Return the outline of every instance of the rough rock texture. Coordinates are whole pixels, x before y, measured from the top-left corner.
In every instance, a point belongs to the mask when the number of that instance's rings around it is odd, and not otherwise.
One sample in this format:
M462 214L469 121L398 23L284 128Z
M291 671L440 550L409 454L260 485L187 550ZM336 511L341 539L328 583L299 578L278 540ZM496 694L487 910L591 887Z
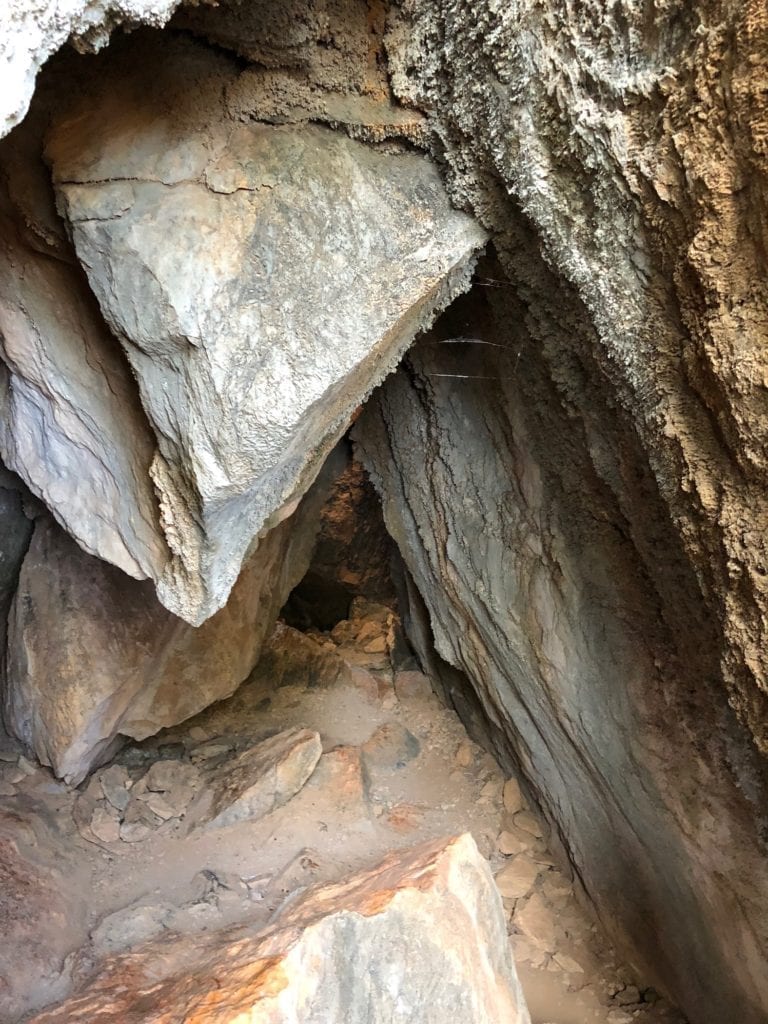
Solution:
M71 105L55 115L46 150L60 206L71 229L73 242L108 324L122 342L158 445L149 470L159 497L162 525L173 559L156 578L162 603L197 625L223 604L254 536L279 520L303 493L366 393L393 367L416 332L466 286L474 252L485 240L477 224L449 206L437 170L426 157L409 152L382 152L333 130L306 123L281 127L235 120L230 91L239 85L237 64L187 40L162 45L146 40L141 62L158 53L157 73L148 83L134 42L100 67L104 78L86 83ZM78 524L68 520L68 529L78 536Z
M199 628L192 627L159 605L150 582L132 580L119 570L86 554L47 515L38 519L29 551L24 561L9 621L8 681L4 710L6 725L43 764L50 765L58 776L78 783L120 735L141 739L192 716L215 701L231 695L253 667L284 600L306 570L311 554L328 475L332 475L333 459L294 514L269 533L246 564L225 607Z
M130 371L117 343L104 324L84 274L68 251L34 145L34 131L26 124L0 146L0 176L6 180L0 190L0 455L7 466L18 473L65 527L69 524L82 547L140 580L160 573L169 557L159 523L159 512L149 473L155 447Z
M302 787L315 769L322 753L322 746L319 734L310 730L293 728L282 732L242 752L235 758L212 770L204 783L206 791L201 795L200 805L191 807L190 814L195 827L221 828L247 820L256 820L287 803Z
M80 47L90 49L106 43L112 28L121 23L146 23L160 26L165 23L181 0L49 0L43 3L30 4L27 0L7 0L0 11L0 136L4 135L24 116L31 98L37 72L49 56L54 53L70 38Z
M19 480L0 465L0 693L4 684L7 620L17 582L20 567L29 543L32 530L32 522L24 513L22 504L24 489Z
M737 1018L755 1024L765 1019L768 876L760 834L767 805L763 765L729 705L718 675L718 638L638 444L622 432L622 423L594 380L569 363L568 389L573 398L590 396L588 437L552 383L550 357L565 358L561 350L543 349L529 341L512 289L481 289L457 306L370 402L354 429L359 451L383 497L385 519L429 608L438 653L472 680L484 708L488 734L507 763L522 767L579 879L615 938L649 976L679 999L697 1023ZM452 343L468 320L487 345ZM498 279L498 266L482 270Z
M128 956L108 959L96 979L79 995L33 1019L33 1024L151 1020L161 1024L198 1020L216 1024L246 1019L271 1024L392 1024L444 1024L453 1020L468 1024L530 1024L511 958L502 907L487 865L468 834L457 839L437 841L389 856L382 864L343 883L313 888L279 915L270 927L254 936L246 927L183 939L173 936L147 945Z
M83 880L71 858L65 858L55 842L58 836L50 832L38 821L34 830L21 816L0 810L0 927L3 937L0 947L0 1019L9 1022L67 994L70 990L65 960L85 939L85 906L79 896L79 886Z

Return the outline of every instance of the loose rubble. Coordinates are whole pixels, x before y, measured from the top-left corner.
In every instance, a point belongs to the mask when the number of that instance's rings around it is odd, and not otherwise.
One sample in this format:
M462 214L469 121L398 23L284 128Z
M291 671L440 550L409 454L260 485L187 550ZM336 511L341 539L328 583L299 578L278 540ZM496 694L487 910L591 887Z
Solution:
M423 673L397 667L398 620L392 609L356 599L348 618L328 632L301 632L281 623L267 642L264 657L236 696L149 740L125 748L77 790L51 781L49 772L19 761L18 752L0 747L0 779L14 778L13 789L46 802L59 801L60 843L69 846L89 872L89 934L59 978L56 999L74 987L84 992L94 976L113 978L114 959L158 941L179 952L191 936L212 936L211 957L224 956L222 929L247 926L249 934L275 926L306 905L307 891L318 885L338 884L390 853L469 831L495 878L512 950L534 1024L682 1024L679 1016L616 959L547 848L545 829L517 779L504 777L492 757L469 738L454 712L441 705ZM54 1010L40 1020L65 1020Z

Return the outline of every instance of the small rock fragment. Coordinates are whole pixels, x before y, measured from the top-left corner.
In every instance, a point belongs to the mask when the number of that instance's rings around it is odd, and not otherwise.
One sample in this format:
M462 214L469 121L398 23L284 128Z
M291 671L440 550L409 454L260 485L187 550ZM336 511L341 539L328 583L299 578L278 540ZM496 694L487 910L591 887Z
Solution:
M632 1005L641 1002L641 995L639 990L635 985L630 985L615 994L614 998L620 1006Z
M524 802L518 781L514 778L510 778L505 782L503 792L504 809L511 814L516 814L524 809Z
M559 936L557 923L552 913L538 893L533 893L526 902L523 907L516 912L514 919L515 923L532 943L540 949L549 953L553 953L557 950Z
M23 755L19 755L17 763L19 768L23 773L24 775L29 776L33 775L37 772L38 768L33 764Z
M467 739L458 746L454 756L454 763L461 768L470 768L474 762L474 752L472 744Z
M541 839L544 835L544 831L538 819L529 811L522 810L514 815L514 824L519 828L536 838Z
M387 648L387 644L386 637L382 636L377 637L363 647L364 652L370 654L378 654L386 652Z
M116 814L110 813L110 809L102 803L96 807L93 813L90 824L91 830L98 840L105 843L117 842L120 838L120 822Z
M157 935L163 931L175 908L167 903L154 906L140 905L126 907L104 917L91 933L91 940L94 952L100 957L123 951Z
M513 856L526 851L530 849L530 844L522 840L511 831L503 830L497 838L496 843L498 851L505 856Z
M365 766L387 769L400 769L420 754L420 744L416 737L407 729L398 723L390 722L379 727L361 748Z
M283 805L300 790L315 769L322 753L322 745L318 732L293 728L278 734L240 753L237 757L211 770L206 777L206 786L190 810L190 816L197 826L223 827L245 820L255 820Z
M563 953L554 953L554 959L561 969L567 973L584 973L584 968L574 959Z
M5 797L9 797L15 795L16 790L14 786L8 782L0 780L0 796Z
M130 777L126 769L122 765L114 764L100 773L99 782L105 798L117 810L124 811L130 799L128 788L130 781Z
M152 813L145 803L137 798L132 798L126 810L124 819L120 827L120 837L124 842L132 843L146 840L160 824L161 820Z
M507 899L519 899L528 894L536 880L541 868L524 854L520 854L502 868L495 878L496 884L502 896Z

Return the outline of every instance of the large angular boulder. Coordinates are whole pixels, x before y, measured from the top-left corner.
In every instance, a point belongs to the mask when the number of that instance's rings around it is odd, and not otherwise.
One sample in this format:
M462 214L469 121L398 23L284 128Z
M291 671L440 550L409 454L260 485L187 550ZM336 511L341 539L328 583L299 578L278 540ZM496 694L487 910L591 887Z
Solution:
M168 549L160 527L158 503L148 474L156 445L139 403L135 383L117 343L104 324L81 268L66 258L44 217L44 205L30 183L38 180L22 160L15 159L10 139L0 147L0 164L8 180L8 190L0 186L0 456L8 467L20 475L36 497L42 500L61 524L76 523L75 535L83 549L112 563L137 580L157 575L168 561ZM20 130L16 138L28 142Z
M8 677L3 709L6 725L36 758L66 780L77 784L109 751L120 736L141 739L188 718L215 701L231 695L253 668L282 604L309 565L326 485L334 465L333 459L293 515L270 531L247 561L226 606L197 629L160 606L150 582L132 580L115 567L88 555L45 514L37 519L31 545L23 563L9 619Z
M46 148L60 207L104 318L124 347L157 448L149 467L172 560L154 574L161 602L186 620L198 625L224 604L254 536L278 521L304 492L360 402L397 363L407 345L468 282L474 254L486 238L475 222L450 206L435 165L424 155L397 149L386 152L310 122L279 126L257 122L261 92L254 86L251 121L236 120L227 102L240 74L235 63L188 40L158 47L147 39L138 63L135 49L124 48L55 115ZM81 523L59 510L69 532L80 539ZM154 52L158 62L150 81L141 70Z
M344 882L311 889L281 913L273 924L257 935L246 927L184 938L173 935L140 948L126 956L111 956L83 992L33 1019L32 1024L69 1024L150 1020L160 1024L204 1019L207 1024L227 1024L236 1019L272 1024L445 1024L449 1021L478 1024L530 1024L508 945L503 910L488 867L468 834L455 839L436 841L389 857L377 867Z

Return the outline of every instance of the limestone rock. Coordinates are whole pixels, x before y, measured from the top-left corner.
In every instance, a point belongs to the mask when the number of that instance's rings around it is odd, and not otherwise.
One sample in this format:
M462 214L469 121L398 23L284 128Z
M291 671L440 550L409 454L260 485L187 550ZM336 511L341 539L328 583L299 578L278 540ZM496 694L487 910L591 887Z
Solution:
M520 854L502 868L495 877L496 884L502 896L508 899L520 899L529 893L541 870L540 866L523 854Z
M39 518L20 574L19 585L9 619L10 646L8 684L4 707L6 725L36 757L62 777L77 784L121 735L141 739L192 716L214 701L230 696L251 670L284 599L306 569L314 541L317 511L324 493L322 479L293 516L267 534L247 563L226 607L197 630L165 610L156 600L151 583L131 580L119 570L86 554L47 517Z
M364 764L381 769L400 769L420 754L421 747L419 741L408 729L396 722L387 722L377 728L371 736L361 747L361 751Z
M0 1020L15 1021L43 1005L63 997L70 990L65 960L85 939L85 903L80 896L85 887L77 865L71 862L57 841L59 837L37 823L34 832L20 817L0 811L0 925L4 939L0 945Z
M169 1024L183 1005L185 1017L220 1024L242 1018L273 1024L388 1024L394 1020L432 1024L460 1021L464 1024L528 1024L530 1020L511 959L502 909L487 865L468 835L393 854L380 865L345 882L311 889L288 908L263 932L256 934L246 927L188 937L169 936L133 952L129 958L109 957L96 976L77 996L34 1018L31 1024L127 1021L139 1015Z
M450 207L435 166L425 157L411 153L383 153L328 129L305 124L284 127L232 121L226 108L226 91L240 73L235 63L187 40L175 40L157 50L157 74L148 82L129 47L112 61L103 89L93 78L73 106L55 114L47 147L60 207L70 225L74 246L107 322L122 343L158 446L150 470L172 559L156 578L160 601L189 622L199 624L224 604L254 537L284 516L306 489L362 399L395 366L406 346L467 283L475 252L485 239L475 222ZM190 105L187 79L192 74L202 83Z
M423 344L409 355L409 369L391 377L354 426L358 452L382 495L385 518L428 609L439 656L470 679L478 700L471 721L486 724L495 749L508 751L507 766L537 781L537 804L570 854L616 945L705 1024L717 1024L737 1011L746 1024L760 1024L768 1009L768 987L745 935L768 955L768 874L756 823L768 794L749 788L764 772L751 739L727 705L712 622L702 619L700 593L679 546L635 443L623 439L619 456L614 432L621 429L598 392L572 371L607 418L598 429L590 406L591 450L584 448L567 409L552 400L548 364L535 343L517 338L509 326L517 317L511 297L490 288L441 324L432 338L455 337L467 319L484 324L483 336L505 347L466 346L457 364L456 345ZM608 486L596 475L593 457L608 474L607 452L618 454ZM724 877L713 878L711 864L722 862L725 848ZM693 949L699 965L696 985L690 983ZM632 536L613 524L630 515ZM473 374L477 380L435 376L441 373ZM728 763L737 775L714 767ZM432 453L426 473L423 451Z
M4 187L0 187L0 456L87 551L106 560L136 579L158 576L169 559L167 547L160 528L159 512L149 473L155 447L127 362L104 324L82 270L55 251L39 251L21 237L24 217L33 216L42 202L36 198L33 211L12 216ZM0 148L0 166L11 164L10 183L29 173L26 166L17 167L6 155L14 140L7 140Z
M768 877L762 836L768 723L766 414L768 296L764 280L765 227L766 11L760 1L665 5L608 4L556 7L414 0L390 20L387 41L394 96L425 111L440 141L452 195L492 229L500 259L480 276L504 331L475 318L475 336L503 347L444 345L430 371L465 374L464 379L427 377L429 415L410 436L422 481L386 487L385 506L408 502L433 579L419 583L441 635L440 654L473 678L494 726L508 722L520 740L510 761L552 796L548 809L615 938L701 1024L733 1019L753 1024L768 1020ZM465 452L449 455L441 442L449 419ZM442 524L426 527L415 506L426 499ZM487 443L475 444L475 429L500 413ZM471 621L446 609L460 590ZM403 424L390 392L386 415L402 436ZM472 635L485 650L473 655L463 637ZM715 879L711 864L728 865ZM424 451L432 455L426 483Z
M24 513L22 506L22 489L18 481L0 465L0 695L4 686L6 639L6 622L16 587L19 570L32 532L32 523Z
M195 827L219 828L246 820L256 820L284 804L299 791L315 769L323 750L318 733L293 727L241 752L238 756L211 770L205 778L205 789L190 809L189 816Z

